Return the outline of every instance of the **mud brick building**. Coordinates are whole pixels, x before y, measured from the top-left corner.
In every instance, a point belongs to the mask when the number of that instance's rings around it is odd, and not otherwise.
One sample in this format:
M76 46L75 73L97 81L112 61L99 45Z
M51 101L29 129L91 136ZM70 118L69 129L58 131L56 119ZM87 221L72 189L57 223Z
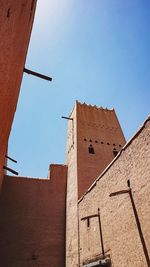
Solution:
M5 163L7 152L8 140L17 104L20 87L23 74L23 70L25 65L25 61L30 38L36 5L36 0L21 0L17 1L13 0L1 0L0 3L0 68L0 186L3 178L3 167Z
M109 110L76 102L75 106L69 117L68 124L66 159L66 165L51 165L48 178L17 177L5 175L2 186L0 197L0 257L2 266L69 266L118 266L149 266L149 251L150 247L149 226L150 213L149 208L149 185L150 162L149 151L150 122L149 117L133 138L125 145L125 140L114 110ZM100 209L103 243L103 250L100 236L98 217L98 209ZM129 193L131 191L137 213L136 215ZM115 195L109 196L116 192L120 192Z
M149 229L150 223L150 141L150 118L148 117L140 128L130 141L126 142L114 109L106 109L81 103L77 101L68 119L67 143L66 152L66 161L64 165L54 164L50 165L48 178L41 178L9 176L4 172L3 166L7 166L6 160L8 140L16 108L25 62L36 6L36 1L26 0L17 1L13 0L2 0L0 12L0 36L4 36L0 41L0 162L0 182L1 186L0 197L0 267L32 267L36 266L45 267L90 267L94 266L117 267L145 267L150 266L150 233Z
M67 203L66 201L67 209L66 236L66 260L67 266L78 266L79 254L78 215L78 207L77 203L79 198L85 193L98 176L113 159L115 155L119 152L125 143L125 139L120 126L114 110L110 110L97 107L76 102L76 104L70 116L73 120L69 120L68 124L67 147L67 160L66 162L68 167L67 190Z

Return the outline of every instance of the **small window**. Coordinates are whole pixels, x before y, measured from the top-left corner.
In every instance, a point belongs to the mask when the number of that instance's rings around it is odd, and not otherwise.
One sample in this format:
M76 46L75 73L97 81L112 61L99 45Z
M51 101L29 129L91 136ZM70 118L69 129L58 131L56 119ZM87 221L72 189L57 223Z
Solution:
M97 139L96 141L95 139L95 143L98 143Z
M10 8L8 8L7 13L7 18L11 17L10 16Z
M101 140L101 144L104 144L103 140L102 142Z
M84 141L87 141L86 137L85 139L84 137Z
M89 141L90 142L92 142L91 138Z
M90 145L88 149L89 149L89 153L91 154L95 154L94 149L92 145Z
M114 157L116 157L118 153L118 152L115 148L113 151Z
M107 145L110 145L109 141L108 143L107 141Z
M119 145L119 147L122 147L122 145Z
M116 146L116 144L113 144L113 146Z

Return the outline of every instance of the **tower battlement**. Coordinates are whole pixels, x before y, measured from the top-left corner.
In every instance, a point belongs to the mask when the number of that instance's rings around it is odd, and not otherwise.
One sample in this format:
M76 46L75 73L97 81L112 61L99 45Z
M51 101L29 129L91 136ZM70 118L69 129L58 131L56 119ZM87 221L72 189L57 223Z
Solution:
M114 110L114 108L110 109L106 108L108 107L105 108L101 106L94 105L88 104L84 102L82 103L78 101L76 101L77 105L81 106L82 107L93 109L94 108L97 110L112 111Z

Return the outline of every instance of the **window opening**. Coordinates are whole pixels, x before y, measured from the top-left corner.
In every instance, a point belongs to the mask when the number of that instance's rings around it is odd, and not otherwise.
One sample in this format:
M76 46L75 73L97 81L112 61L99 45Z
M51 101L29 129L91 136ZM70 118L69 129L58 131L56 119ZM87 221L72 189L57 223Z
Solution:
M91 138L89 141L90 142L92 142Z
M92 145L90 145L88 149L90 154L95 154L95 153L94 149Z
M84 137L84 141L87 141L86 137L85 139Z
M10 7L7 11L7 18L11 17L10 16Z
M95 139L95 143L98 143L97 139L96 141Z
M118 153L119 152L115 149L113 149L114 158L115 157L116 157Z
M103 144L105 143L101 141L101 144Z

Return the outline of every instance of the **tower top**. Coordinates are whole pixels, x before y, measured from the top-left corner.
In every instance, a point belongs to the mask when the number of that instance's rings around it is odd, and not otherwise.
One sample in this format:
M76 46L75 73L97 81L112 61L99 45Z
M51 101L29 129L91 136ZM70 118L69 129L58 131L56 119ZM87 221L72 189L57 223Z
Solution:
M104 108L101 106L94 105L88 104L84 102L85 103L82 103L77 100L76 99L76 104L79 106L87 108L91 108L91 109L95 108L97 110L112 111L114 111L114 108L110 109L106 108L108 107Z

